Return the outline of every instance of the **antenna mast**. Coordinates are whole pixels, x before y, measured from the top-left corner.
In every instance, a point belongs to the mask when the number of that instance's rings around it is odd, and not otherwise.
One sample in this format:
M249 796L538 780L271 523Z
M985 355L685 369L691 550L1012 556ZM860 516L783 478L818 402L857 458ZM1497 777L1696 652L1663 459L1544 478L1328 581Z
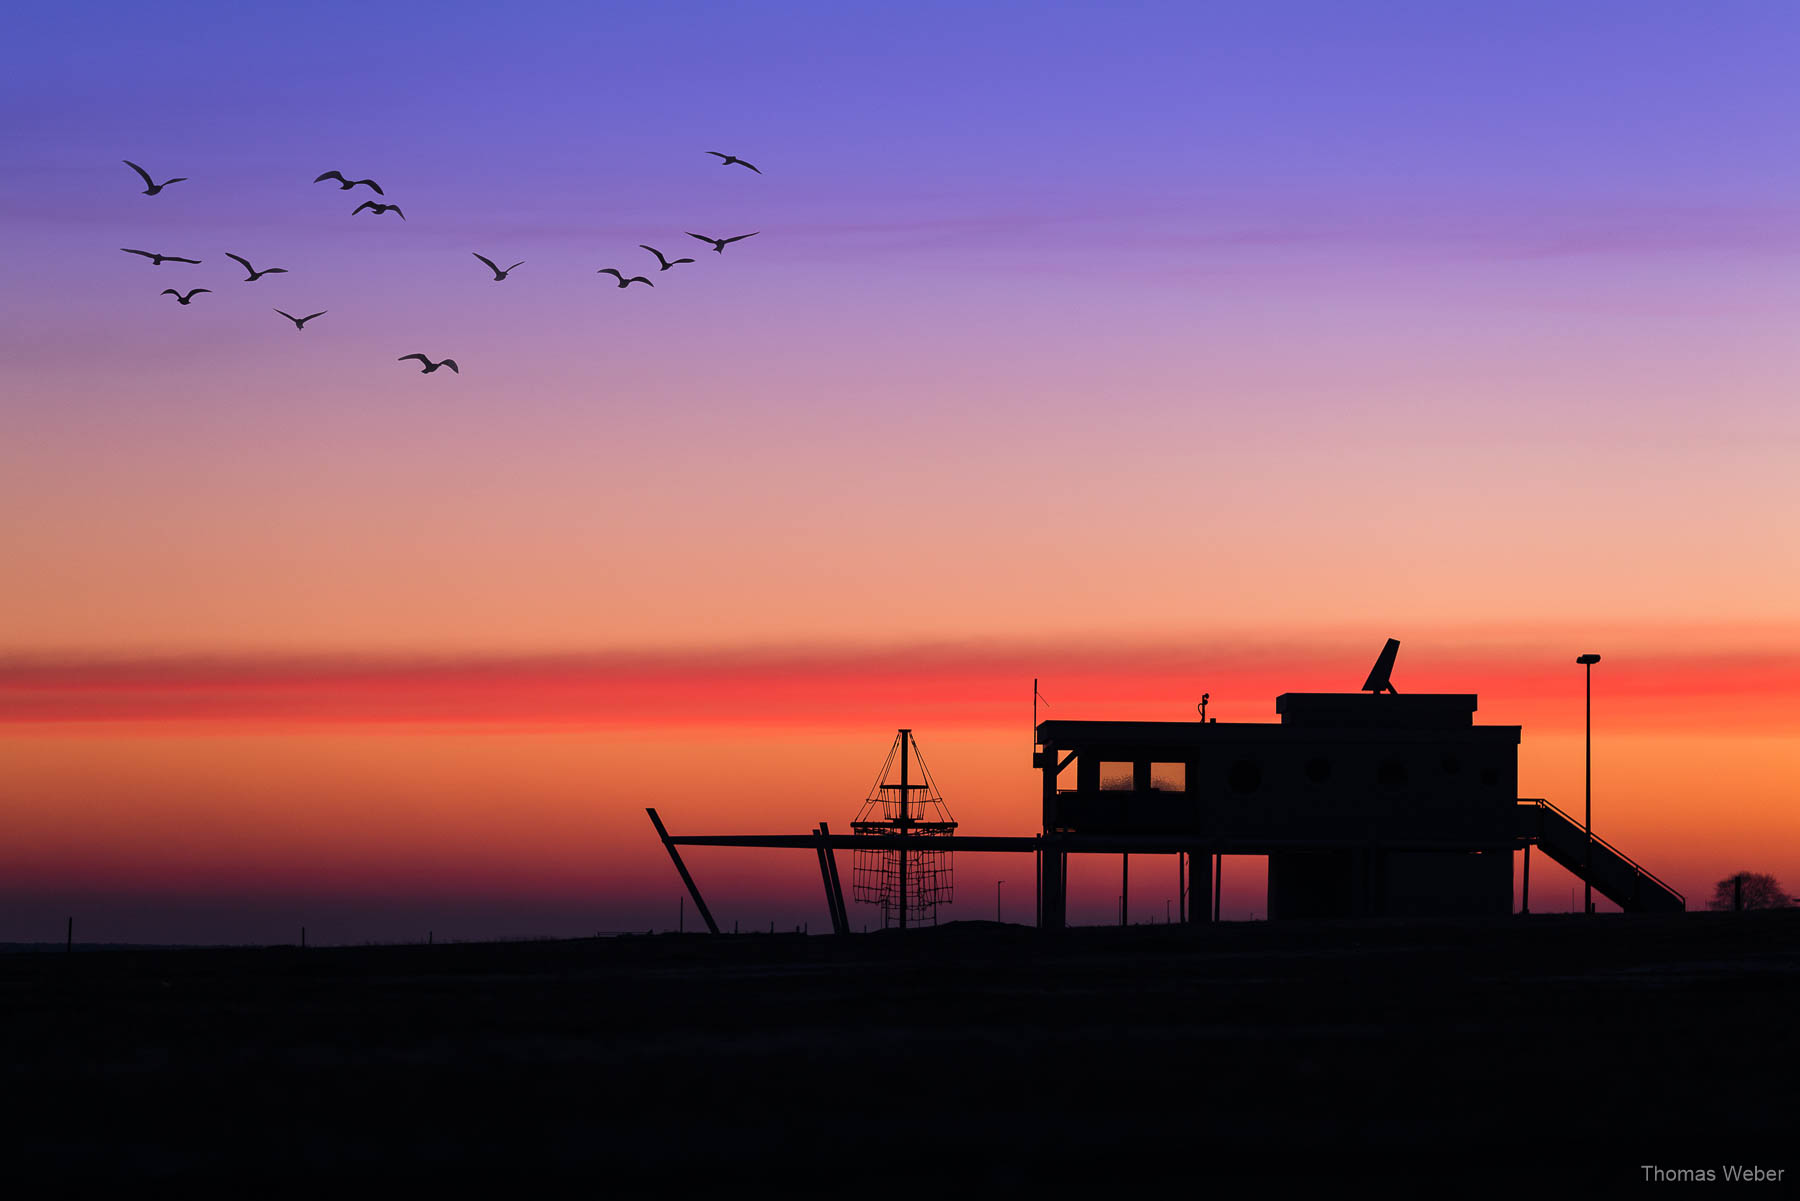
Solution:
M947 839L957 826L936 787L909 729L901 729L852 829L856 835L881 836L885 846L854 850L853 894L855 901L880 905L884 925L902 929L926 919L935 924L937 907L953 899L953 853L937 839ZM914 761L923 782L913 781Z

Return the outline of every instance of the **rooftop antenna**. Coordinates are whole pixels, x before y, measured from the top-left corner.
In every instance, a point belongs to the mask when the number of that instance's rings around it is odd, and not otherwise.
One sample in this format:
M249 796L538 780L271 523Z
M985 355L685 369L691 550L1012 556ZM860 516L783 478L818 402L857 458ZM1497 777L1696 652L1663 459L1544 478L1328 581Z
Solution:
M1389 638L1361 690L1378 695L1383 692L1397 695L1397 691L1390 680L1400 642L1396 639Z
M1210 698L1210 693L1203 693L1202 697L1197 707L1199 712L1200 720L1203 725L1206 721L1206 708Z

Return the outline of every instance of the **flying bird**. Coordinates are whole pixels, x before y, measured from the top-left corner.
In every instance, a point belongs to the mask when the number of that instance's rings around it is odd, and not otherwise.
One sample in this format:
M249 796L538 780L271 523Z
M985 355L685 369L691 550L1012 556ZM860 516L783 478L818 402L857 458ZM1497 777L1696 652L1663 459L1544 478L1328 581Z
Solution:
M398 205L366 201L353 210L352 216L366 209L372 210L378 216L390 211L397 213L405 221L405 215Z
M119 248L125 252L145 257L152 260L153 265L160 266L163 262L170 261L197 265L202 261L176 256L164 255L136 249Z
M253 282L264 275L274 273L288 273L287 269L279 268L273 268L256 271L247 260L240 256L227 252L226 257L233 259L243 266L248 273L246 282Z
M692 263L696 261L689 258L681 258L673 260L669 260L656 248L643 244L639 244L641 248L648 250L659 260L661 271L667 271L675 265L683 263Z
M722 254L724 247L729 244L753 236L757 236L755 232L743 235L720 239L694 233L688 231L688 236L710 243L715 251Z
M474 256L483 262L494 274L494 278L496 282L505 280L508 276L517 266L522 265L523 261L515 263L502 271L493 261L475 252Z
M344 177L341 172L333 170L326 172L315 178L314 183L335 180L340 184L340 190L349 190L358 185L366 185L379 195L384 195L383 189L372 179L349 180Z
M189 177L178 177L166 180L160 184L154 182L149 174L139 165L129 160L121 160L142 177L147 186L143 194L149 196L157 195L162 189L172 183L186 181Z
M628 287L631 283L638 282L654 287L654 283L646 277L640 276L626 277L616 268L599 269L596 273L607 273L612 274L619 280L618 287L622 289Z
M282 310L275 309L276 312L293 322L297 331L302 330L306 322L323 315L327 311L323 311L298 318Z
M411 359L418 359L423 365L421 374L430 374L442 367L449 367L454 373L461 374L458 366L454 360L448 359L433 363L426 355L415 353L400 357L397 361L405 361Z
M721 166L727 166L735 164L744 166L754 172L761 174L760 170L749 162L740 158L714 151L706 153L719 157L723 160Z
M191 290L185 295L174 289L165 289L161 294L174 295L182 306L189 305L195 295L205 292L210 293L211 289L201 288L196 288Z

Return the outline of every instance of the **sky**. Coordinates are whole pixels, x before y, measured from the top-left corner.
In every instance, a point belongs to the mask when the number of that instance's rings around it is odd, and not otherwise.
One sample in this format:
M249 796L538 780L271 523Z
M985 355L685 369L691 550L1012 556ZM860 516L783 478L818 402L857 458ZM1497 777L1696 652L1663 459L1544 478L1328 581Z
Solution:
M1799 886L1800 426L1792 329L1800 310L1793 78L1800 14L1785 4L457 5L305 6L52 4L13 16L0 99L0 216L10 263L0 302L0 736L0 941L57 937L67 916L102 941L368 940L579 933L674 924L680 889L641 812L655 803L676 831L801 829L851 817L898 726L911 725L963 827L988 834L1034 829L1028 698L1038 676L1057 716L1186 718L1203 690L1223 720L1272 720L1279 691L1353 689L1391 635L1401 690L1479 692L1479 720L1522 725L1521 793L1579 806L1582 651L1604 654L1595 674L1596 829L1698 901L1729 871L1763 869ZM753 925L825 923L804 855L696 853L713 908ZM1029 914L1029 870L963 855L956 916L987 917L999 877ZM326 169L377 180L406 217L350 213L369 194L311 182ZM1099 864L1071 898L1073 920L1107 920L1116 894ZM1264 903L1253 863L1227 875L1227 913L1252 917ZM1146 881L1133 916L1159 920L1169 889ZM180 182L149 198L123 159ZM226 252L289 272L245 283ZM457 359L458 375L395 361L412 352ZM640 242L698 260L660 273ZM757 235L715 253L686 233ZM525 264L499 283L472 255ZM202 259L153 266L122 246ZM655 279L621 292L603 266ZM298 331L272 310L327 313Z

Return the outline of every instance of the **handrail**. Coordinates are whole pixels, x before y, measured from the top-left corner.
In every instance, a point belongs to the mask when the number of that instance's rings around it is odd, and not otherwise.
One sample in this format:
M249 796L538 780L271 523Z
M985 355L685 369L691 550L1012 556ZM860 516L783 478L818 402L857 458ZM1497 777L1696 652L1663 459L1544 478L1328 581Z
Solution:
M1681 899L1685 909L1685 895L1674 888L1602 837L1590 832L1588 836L1595 842L1629 865L1641 876L1648 878L1669 893ZM1560 816L1573 827L1582 828L1582 824L1574 822L1573 817L1553 803L1541 798L1533 798L1529 803L1548 809Z

